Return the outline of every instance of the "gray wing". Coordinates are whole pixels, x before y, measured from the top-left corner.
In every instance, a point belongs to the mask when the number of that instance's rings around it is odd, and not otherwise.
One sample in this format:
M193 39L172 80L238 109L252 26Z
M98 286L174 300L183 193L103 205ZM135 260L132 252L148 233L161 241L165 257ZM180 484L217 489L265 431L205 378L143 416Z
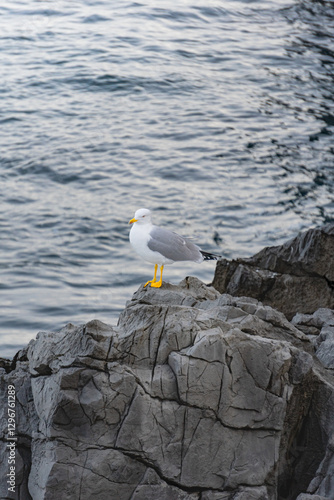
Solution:
M148 243L148 246L150 250L158 252L168 259L175 261L187 261L202 262L203 257L198 246L188 240L173 232L154 225L150 233L151 238Z

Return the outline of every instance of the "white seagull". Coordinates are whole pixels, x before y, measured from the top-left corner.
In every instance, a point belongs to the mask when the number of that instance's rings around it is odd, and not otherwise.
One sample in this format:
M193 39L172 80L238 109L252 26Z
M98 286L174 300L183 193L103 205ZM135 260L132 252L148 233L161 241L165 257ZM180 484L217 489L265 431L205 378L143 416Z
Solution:
M142 208L135 212L134 218L129 221L129 224L133 224L129 236L130 242L135 251L146 261L155 264L154 275L153 279L147 282L144 286L145 288L149 283L152 287L159 288L162 284L162 277L164 265L169 265L179 261L191 261L200 263L206 260L217 260L220 256L202 251L199 247L187 239L171 231L152 224L150 210ZM158 282L156 277L159 264L160 266L160 278Z

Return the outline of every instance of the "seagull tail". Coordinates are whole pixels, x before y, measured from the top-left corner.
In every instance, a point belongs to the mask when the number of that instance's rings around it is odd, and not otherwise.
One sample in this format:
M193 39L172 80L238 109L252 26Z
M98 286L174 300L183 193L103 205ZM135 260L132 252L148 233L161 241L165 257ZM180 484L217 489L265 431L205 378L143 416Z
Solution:
M204 261L209 260L217 260L222 257L219 255L209 253L201 250L200 252L202 255L204 259Z

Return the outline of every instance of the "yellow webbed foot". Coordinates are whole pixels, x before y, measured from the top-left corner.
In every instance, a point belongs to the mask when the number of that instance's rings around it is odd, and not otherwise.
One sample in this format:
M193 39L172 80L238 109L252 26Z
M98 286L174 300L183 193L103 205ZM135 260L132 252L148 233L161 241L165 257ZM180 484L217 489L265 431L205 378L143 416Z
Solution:
M149 284L151 283L151 286L155 283L157 282L153 280L151 280L147 282L144 286L144 288Z
M158 288L160 288L162 284L162 278L163 270L164 266L162 265L160 269L160 277L159 281L154 280L151 284L151 287ZM156 272L155 275L156 277Z
M156 263L154 271L154 275L153 279L148 281L144 286L144 288L149 284L151 283L151 287L156 281L156 277L158 266Z
M160 279L159 281L151 283L151 287L158 288L160 288L162 284L162 282Z

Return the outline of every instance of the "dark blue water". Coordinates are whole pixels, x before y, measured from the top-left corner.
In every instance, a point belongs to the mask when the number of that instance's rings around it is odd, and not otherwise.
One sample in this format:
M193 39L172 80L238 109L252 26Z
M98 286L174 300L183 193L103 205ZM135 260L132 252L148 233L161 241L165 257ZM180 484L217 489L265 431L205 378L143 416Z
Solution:
M249 256L267 245L279 244L303 229L334 220L334 11L333 2L304 0L242 1L169 1L117 2L95 0L13 0L0 5L0 54L2 75L0 81L0 196L0 274L0 356L11 356L40 330L61 328L68 321L79 324L95 317L114 324L122 307L141 283L151 278L153 267L139 260L128 244L129 220L139 206L154 209L155 222L194 238L204 249L228 257ZM214 262L180 265L166 268L165 279L175 283L190 273L208 282L213 278Z

